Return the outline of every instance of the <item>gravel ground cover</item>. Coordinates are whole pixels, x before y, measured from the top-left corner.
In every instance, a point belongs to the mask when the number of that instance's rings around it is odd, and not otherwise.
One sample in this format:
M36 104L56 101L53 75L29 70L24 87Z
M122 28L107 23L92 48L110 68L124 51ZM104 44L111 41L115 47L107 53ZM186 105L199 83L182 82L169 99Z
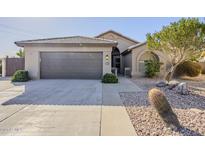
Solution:
M147 136L148 135L154 136L165 135L163 136L172 135L179 135L192 136L205 135L205 91L196 91L195 89L189 88L190 94L188 95L182 95L178 94L173 90L169 90L165 88L159 88L164 92L174 111L177 115L182 127L179 131L175 132L165 127L164 123L163 123L153 107L149 105L147 98L147 93L149 89L155 87L155 83L160 80L154 79L140 78L142 79L138 79L132 80L135 84L139 86L142 90L141 92L120 93L120 96L125 106L132 123L136 131L137 135ZM205 83L201 83L202 88ZM191 84L194 84L194 81L191 81ZM188 83L189 86L189 80Z
M177 79L181 82L188 82L189 85L194 87L205 88L205 74L195 77L190 77L184 76L179 79Z

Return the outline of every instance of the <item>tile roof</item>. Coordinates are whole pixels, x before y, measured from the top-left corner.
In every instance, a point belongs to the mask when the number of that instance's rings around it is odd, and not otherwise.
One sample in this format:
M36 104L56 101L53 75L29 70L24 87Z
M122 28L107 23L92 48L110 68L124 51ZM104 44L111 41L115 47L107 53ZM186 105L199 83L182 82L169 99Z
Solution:
M144 43L139 43L131 46L127 48L129 49L127 50L131 50L138 47L146 44L148 42L142 42Z
M124 55L131 52L132 50L133 49L134 49L141 46L146 45L147 42L142 42L144 43L140 43L127 47L129 48L120 54Z
M117 41L110 40L106 39L97 38L81 36L72 36L68 37L64 37L52 38L40 39L30 40L18 41L14 43L19 46L23 46L27 44L44 44L42 43L51 44L58 44L56 43L63 44L105 44L116 45L117 43Z

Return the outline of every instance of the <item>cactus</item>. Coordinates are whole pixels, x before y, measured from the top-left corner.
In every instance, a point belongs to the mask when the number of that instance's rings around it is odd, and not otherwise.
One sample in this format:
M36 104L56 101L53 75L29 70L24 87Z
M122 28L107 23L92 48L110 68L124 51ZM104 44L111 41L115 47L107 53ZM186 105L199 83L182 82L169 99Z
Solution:
M181 127L177 117L175 113L174 113L172 109L163 92L162 93L159 89L153 88L148 93L148 99L150 103L156 110L159 115L166 125L168 127L174 130L178 130Z

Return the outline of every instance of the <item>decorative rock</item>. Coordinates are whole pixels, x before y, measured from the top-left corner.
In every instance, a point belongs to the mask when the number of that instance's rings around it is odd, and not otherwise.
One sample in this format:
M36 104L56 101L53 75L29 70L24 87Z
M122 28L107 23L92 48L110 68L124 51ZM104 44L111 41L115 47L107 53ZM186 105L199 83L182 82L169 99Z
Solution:
M188 95L189 93L187 86L187 83L183 82L179 84L176 88L176 92L182 95Z
M191 136L205 135L205 92L196 95L196 90L190 86L205 87L204 82L194 82L190 80L186 80L188 88L190 95L185 95L176 94L176 87L172 90L165 90L165 88L161 88L165 94L171 106L179 119L180 123L183 127L178 131L173 131L170 129L168 129L157 113L154 109L149 103L147 99L147 91L155 86L156 81L155 79L139 78L132 81L138 86L144 90L137 92L128 93L126 92L120 93L121 99L127 110L127 112L134 127L137 135L143 135L141 136L149 135L154 136L152 135L163 136L161 135L170 136L175 136L175 135L179 136L184 135Z
M204 114L203 110L194 108L191 108L190 110L199 114Z
M176 87L176 86L180 84L180 82L175 80L173 80L169 82L168 85L168 89L171 90Z
M167 82L165 81L160 81L156 83L156 86L159 87L163 87L167 86Z

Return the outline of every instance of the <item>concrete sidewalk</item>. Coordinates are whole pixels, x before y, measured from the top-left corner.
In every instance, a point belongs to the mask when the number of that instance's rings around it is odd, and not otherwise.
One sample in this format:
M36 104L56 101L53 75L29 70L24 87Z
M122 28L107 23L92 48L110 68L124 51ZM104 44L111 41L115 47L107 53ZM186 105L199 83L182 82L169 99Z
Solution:
M6 135L13 136L51 136L98 136L100 131L100 117L101 106L79 106L73 105L69 106L59 105L28 105L18 111L12 116L5 120L0 123L0 136ZM23 107L22 105L18 105L18 107Z
M142 90L138 87L128 79L126 78L119 78L119 83L117 84L103 84L103 98L101 124L101 134L99 135L106 136L132 136L136 135L134 128L132 124L125 108L120 97L119 92L136 92Z
M3 77L0 77L0 91L2 91L6 89L14 87L14 86L10 80L12 79L8 77L7 78Z

